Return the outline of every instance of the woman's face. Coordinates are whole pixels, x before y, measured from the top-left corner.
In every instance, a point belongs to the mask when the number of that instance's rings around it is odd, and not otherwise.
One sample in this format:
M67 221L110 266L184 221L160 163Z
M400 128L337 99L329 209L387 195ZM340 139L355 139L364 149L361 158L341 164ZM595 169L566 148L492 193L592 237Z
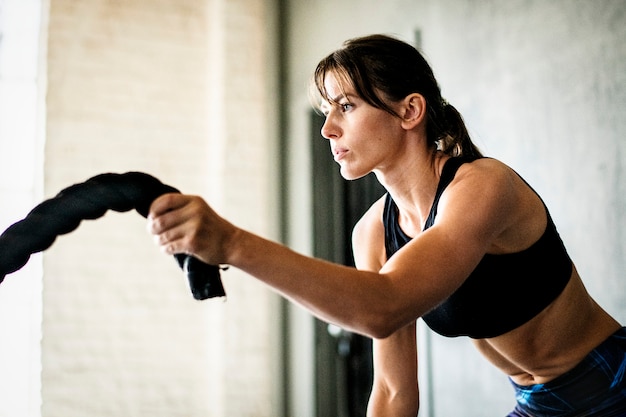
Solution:
M345 82L341 82L335 75L329 73L325 80L325 87L328 94L329 100L322 103L321 110L327 118L321 130L321 135L329 141L334 159L340 166L341 175L346 179L350 180L362 177L375 170L382 170L393 161L392 154L399 148L401 140L397 139L403 132L400 118L392 115L388 112L372 106L359 97L352 86Z

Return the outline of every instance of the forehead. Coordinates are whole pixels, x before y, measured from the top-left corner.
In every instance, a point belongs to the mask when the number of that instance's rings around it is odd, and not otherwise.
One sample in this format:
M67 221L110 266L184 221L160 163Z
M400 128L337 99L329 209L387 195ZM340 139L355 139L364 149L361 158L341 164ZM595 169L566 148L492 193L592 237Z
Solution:
M352 82L345 73L334 71L326 73L324 79L322 97L325 101L334 102L349 95L356 95Z

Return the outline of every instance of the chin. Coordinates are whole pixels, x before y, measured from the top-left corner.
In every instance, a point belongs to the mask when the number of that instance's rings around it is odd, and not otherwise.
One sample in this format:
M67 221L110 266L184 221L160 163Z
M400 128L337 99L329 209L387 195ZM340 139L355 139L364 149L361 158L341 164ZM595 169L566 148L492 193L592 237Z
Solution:
M341 169L340 172L341 176L346 180L356 180L361 178L368 174L366 173L358 173L350 172L344 169Z

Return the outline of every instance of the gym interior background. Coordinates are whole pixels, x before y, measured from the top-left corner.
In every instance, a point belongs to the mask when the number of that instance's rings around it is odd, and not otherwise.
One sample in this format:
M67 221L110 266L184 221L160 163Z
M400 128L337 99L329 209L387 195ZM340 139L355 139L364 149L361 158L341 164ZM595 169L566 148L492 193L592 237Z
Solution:
M463 113L474 139L486 154L502 159L530 181L545 200L589 290L616 317L626 324L626 43L626 2L622 0L508 0L350 0L339 2L309 0L0 0L0 229L24 217L34 205L70 185L104 172L144 171L184 191L204 195L218 211L240 225L306 253L350 263L345 233L370 199L382 191L368 179L348 185L338 179L307 97L308 80L317 61L348 38L376 32L395 34L419 47L432 65L447 99ZM235 269L223 273L228 299L195 302L175 261L159 253L145 230L145 221L136 214L109 213L98 221L86 221L43 253L34 255L23 269L6 277L0 288L0 417L147 416L353 417L361 414L369 377L367 340L322 324ZM476 354L467 339L444 339L419 326L422 417L505 415L514 405L508 381Z

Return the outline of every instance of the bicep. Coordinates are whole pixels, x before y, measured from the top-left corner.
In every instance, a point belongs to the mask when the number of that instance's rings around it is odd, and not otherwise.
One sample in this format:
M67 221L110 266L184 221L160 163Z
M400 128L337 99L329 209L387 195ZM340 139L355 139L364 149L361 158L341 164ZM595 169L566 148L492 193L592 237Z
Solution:
M464 245L461 241L448 234L444 228L434 227L415 238L392 256L378 272L388 280L389 299L394 301L397 319L404 323L417 319L438 305L455 291L461 285L478 263L483 252Z

